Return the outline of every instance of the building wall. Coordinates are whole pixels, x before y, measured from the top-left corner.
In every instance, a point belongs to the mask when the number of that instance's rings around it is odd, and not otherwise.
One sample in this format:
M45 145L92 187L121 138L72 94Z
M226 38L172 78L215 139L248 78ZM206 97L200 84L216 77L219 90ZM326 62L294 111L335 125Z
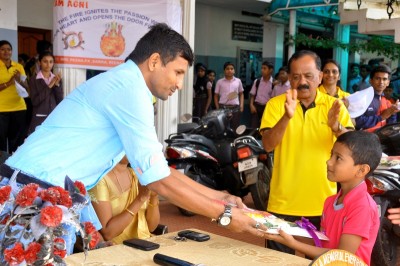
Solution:
M238 48L250 50L262 51L263 43L232 40L232 21L239 21L260 24L264 24L259 18L248 16L243 16L240 11L205 5L204 4L196 3L195 30L195 44L194 49L196 62L201 62L208 66L208 68L213 69L217 72L217 78L223 77L223 66L224 62L229 61L233 62L237 65L237 60Z
M17 0L18 20L18 26L53 30L53 8L54 0Z

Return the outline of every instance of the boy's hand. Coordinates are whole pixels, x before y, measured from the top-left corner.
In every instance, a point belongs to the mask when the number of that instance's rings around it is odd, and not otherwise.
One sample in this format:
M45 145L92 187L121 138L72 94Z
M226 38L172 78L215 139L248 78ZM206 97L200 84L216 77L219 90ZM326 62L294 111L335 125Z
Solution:
M285 245L289 247L293 246L293 245L296 241L294 237L293 236L288 234L281 229L278 229L279 234L276 234L266 233L264 236L266 239L278 242Z

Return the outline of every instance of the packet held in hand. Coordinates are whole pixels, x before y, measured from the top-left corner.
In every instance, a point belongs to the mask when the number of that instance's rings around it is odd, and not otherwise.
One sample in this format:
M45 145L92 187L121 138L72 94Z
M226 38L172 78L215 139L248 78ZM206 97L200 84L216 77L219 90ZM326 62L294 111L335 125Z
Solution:
M313 233L310 234L308 231L310 231L310 228L306 228L303 224L305 225L305 221L303 220L299 223L302 227L295 223L286 221L271 214L267 212L255 210L254 209L246 208L245 213L250 217L256 221L268 227L267 233L278 234L278 230L281 229L285 232L291 235L313 238L312 234L315 233L319 240L329 240L327 236L321 232L316 230L312 229Z

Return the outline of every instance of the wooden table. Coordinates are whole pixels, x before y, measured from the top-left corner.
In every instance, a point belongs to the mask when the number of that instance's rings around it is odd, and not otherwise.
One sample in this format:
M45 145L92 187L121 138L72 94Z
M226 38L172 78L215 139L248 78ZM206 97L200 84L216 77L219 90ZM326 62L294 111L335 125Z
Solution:
M177 232L173 232L163 235L150 238L147 240L161 244L160 248L152 251L143 251L122 245L117 245L105 248L90 251L86 261L84 261L84 253L79 253L68 256L65 260L68 265L112 266L110 265L127 266L134 266L157 265L152 261L154 254L159 253L191 262L197 264L204 264L208 266L219 265L223 266L232 265L244 266L249 265L290 265L292 266L309 265L311 261L300 257L280 252L221 236L196 229L191 229L200 232L211 235L211 239L205 242L197 242L190 240L184 241L177 241L173 238L177 236Z

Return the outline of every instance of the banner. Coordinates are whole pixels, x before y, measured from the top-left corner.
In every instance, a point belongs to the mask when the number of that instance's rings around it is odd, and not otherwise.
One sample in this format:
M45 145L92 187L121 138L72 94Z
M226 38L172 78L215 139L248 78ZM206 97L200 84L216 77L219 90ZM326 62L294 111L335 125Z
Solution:
M106 70L123 62L128 55L132 52L137 42L149 29L151 25L161 22L167 23L171 27L181 34L182 22L182 9L180 5L180 0L102 0L72 1L62 0L54 0L53 16L53 50L55 58L55 63L60 67L66 67L83 68L99 70Z

